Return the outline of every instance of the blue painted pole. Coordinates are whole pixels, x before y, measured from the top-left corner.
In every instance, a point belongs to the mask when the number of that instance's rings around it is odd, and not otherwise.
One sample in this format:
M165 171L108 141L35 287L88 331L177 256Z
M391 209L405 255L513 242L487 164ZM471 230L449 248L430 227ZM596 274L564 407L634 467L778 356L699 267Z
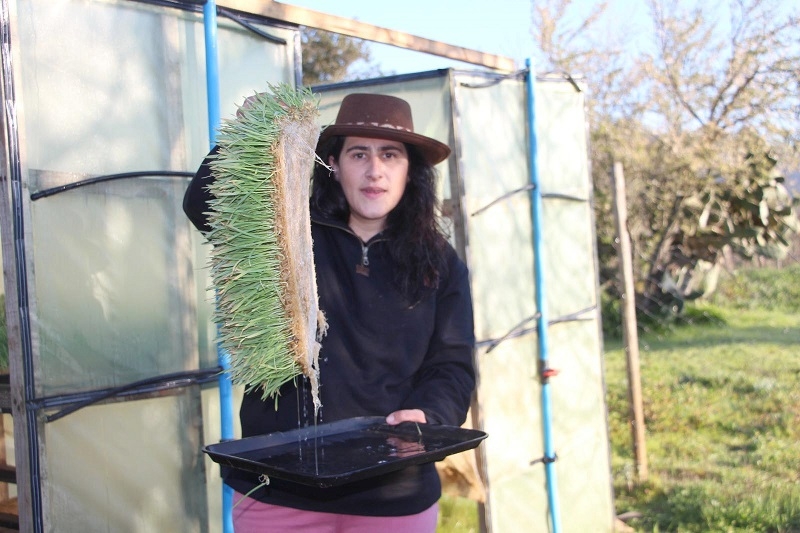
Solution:
M220 123L220 111L219 76L217 46L217 10L215 0L207 0L204 5L204 23L207 100L208 128L210 148L216 144L217 131ZM230 365L228 353L218 344L217 349L218 364L223 370L218 380L220 409L221 435L221 441L234 439L233 422L233 395L231 379L227 371ZM223 483L222 492L222 527L223 533L233 533L232 509L233 505L233 490Z
M552 410L549 381L550 371L548 364L548 322L546 310L545 285L543 266L542 197L539 180L537 142L535 114L535 75L531 66L531 60L526 59L527 75L527 109L529 140L530 181L531 189L536 305L538 313L537 326L541 379L541 403L543 423L544 457L548 500L552 529L553 533L561 533L560 514L556 473L555 468L555 453L552 432Z
M211 148L215 144L217 132L220 122L220 112L219 77L217 43L217 10L215 0L207 0L204 6L204 24L206 71L208 129Z

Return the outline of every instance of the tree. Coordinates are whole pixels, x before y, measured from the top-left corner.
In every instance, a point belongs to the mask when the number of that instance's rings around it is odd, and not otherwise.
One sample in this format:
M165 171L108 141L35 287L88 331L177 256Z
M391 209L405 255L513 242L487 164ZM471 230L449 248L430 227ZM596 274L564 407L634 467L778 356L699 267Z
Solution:
M615 160L623 163L629 192L629 228L636 257L637 288L647 308L658 308L671 297L683 298L697 292L696 273L720 262L725 245L738 253L769 255L784 249L787 233L797 232L796 215L774 161L799 169L797 119L800 114L799 94L800 28L797 12L778 0L731 0L726 8L699 1L692 7L675 0L649 0L650 39L643 39L630 32L610 32L602 26L607 4L601 3L592 12L574 14L578 7L570 0L550 0L534 4L534 34L540 37L541 64L555 71L584 75L589 85L591 153L598 225L598 239L604 287L612 290L615 281L614 228L602 222L612 220L608 174ZM747 206L758 206L755 219ZM622 34L628 38L627 42L613 36ZM782 201L764 201L765 196Z
M320 30L303 27L301 33L303 85L310 86L325 83L331 83L377 76L381 74L379 68L371 63L370 51L366 41ZM362 70L355 70L360 65Z
M648 0L655 31L656 48L643 65L652 81L651 95L656 112L668 120L667 127L674 132L699 128L706 130L711 140L719 133L755 129L776 145L788 141L796 144L800 138L795 122L798 116L798 63L800 59L798 18L797 13L791 15L779 0L738 0L729 2L729 23L713 16L708 3L702 3L693 8L684 8L676 1Z

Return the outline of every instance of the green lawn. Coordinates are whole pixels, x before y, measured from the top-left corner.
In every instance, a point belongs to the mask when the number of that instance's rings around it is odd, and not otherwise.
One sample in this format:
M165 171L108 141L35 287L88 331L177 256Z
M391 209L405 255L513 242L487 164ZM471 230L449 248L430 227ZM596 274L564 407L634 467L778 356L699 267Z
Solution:
M464 498L455 498L443 496L439 503L440 507L439 520L437 529L437 533L477 533L480 531L479 526L478 509L477 505L474 501Z

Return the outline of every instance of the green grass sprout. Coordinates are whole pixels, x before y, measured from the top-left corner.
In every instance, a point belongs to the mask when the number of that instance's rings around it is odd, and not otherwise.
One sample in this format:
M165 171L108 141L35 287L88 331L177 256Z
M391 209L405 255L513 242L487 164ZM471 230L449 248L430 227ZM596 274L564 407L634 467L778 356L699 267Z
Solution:
M231 356L230 372L234 383L245 385L248 390L260 388L264 399L277 396L280 387L302 374L311 378L317 406L318 356L320 331L324 331L324 319L317 308L316 285L311 247L308 197L318 135L318 103L309 89L297 90L286 85L278 85L248 98L237 114L237 118L224 123L218 136L219 154L210 164L216 181L209 187L214 196L209 214L211 251L211 273L217 299L214 319L219 327L221 345Z

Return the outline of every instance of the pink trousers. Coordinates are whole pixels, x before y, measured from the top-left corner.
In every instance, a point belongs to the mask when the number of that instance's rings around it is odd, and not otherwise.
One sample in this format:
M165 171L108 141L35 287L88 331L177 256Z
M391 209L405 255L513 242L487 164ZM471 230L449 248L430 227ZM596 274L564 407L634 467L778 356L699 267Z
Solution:
M264 503L234 492L233 524L235 533L282 533L287 532L328 533L435 533L438 519L438 503L416 515L382 517L345 515L301 510Z

